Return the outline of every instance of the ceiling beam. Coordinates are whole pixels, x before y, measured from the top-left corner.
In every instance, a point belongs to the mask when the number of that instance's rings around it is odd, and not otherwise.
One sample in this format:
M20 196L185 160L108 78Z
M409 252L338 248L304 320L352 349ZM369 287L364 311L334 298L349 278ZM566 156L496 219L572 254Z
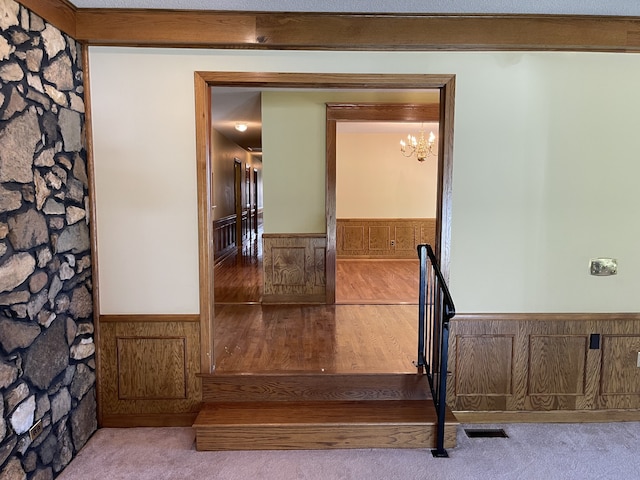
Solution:
M255 22L255 15L240 13L224 13L205 11L132 10L96 9L79 9L77 16L77 40L93 45L165 46L176 47L225 47L254 46L256 37Z
M81 9L77 15L77 39L91 44L234 48L349 50L393 50L416 51L451 50L534 50L609 51L640 51L640 18L621 17L514 15L386 15L283 13L277 14L255 13L225 13L206 11L97 10Z
M537 51L557 50L564 51L595 51L640 52L640 17L552 15L483 15L370 14L266 13L139 9L77 9L66 0L19 0L26 6L81 42L91 45L109 45L167 47L332 50L444 51L467 51L474 50L495 51L514 50Z

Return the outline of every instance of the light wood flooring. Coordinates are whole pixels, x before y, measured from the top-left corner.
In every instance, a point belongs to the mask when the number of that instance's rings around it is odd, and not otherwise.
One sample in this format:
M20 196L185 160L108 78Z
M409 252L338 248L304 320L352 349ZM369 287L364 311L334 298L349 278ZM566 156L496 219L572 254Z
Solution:
M262 263L260 241L254 240L243 248L243 255L232 255L216 266L214 274L215 292L214 349L216 373L378 373L409 373L417 371L411 362L415 360L417 348L417 316L418 262L403 260L339 260L337 265L336 294L336 305L262 305Z

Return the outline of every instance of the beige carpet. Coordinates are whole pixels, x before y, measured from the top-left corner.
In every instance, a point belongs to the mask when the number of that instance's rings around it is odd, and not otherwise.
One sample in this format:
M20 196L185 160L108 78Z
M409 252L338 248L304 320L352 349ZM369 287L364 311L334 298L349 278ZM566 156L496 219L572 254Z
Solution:
M443 479L594 480L598 479L625 480L640 479L640 422L599 424L524 424L465 426L469 428L503 427L510 438L467 438L461 426L458 432L458 448L449 450L450 459L433 458L428 450L335 450L311 451L195 452L194 435L191 428L100 429L58 478L62 480L129 479L141 480L180 479L276 480L301 479L325 480L336 479L396 479L400 480Z

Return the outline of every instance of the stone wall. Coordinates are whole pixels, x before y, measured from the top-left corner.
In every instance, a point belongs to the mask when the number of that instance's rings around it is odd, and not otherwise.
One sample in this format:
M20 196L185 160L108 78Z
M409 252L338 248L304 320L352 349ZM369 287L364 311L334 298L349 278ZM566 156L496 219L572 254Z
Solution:
M3 480L24 479L42 480L54 478L70 461L96 429L95 371L93 339L91 265L87 201L88 185L86 165L82 60L79 44L13 0L0 0L0 354L0 476ZM30 430L38 430L37 422L41 422L42 432L32 440Z

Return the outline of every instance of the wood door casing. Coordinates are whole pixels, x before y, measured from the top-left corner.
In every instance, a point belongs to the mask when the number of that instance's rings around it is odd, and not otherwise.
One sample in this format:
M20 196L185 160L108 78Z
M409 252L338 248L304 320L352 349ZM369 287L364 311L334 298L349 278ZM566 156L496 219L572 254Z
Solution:
M453 101L454 77L447 82L429 88L441 90L439 103L425 104L394 104L390 103L368 104L327 104L326 151L326 219L327 223L326 294L326 303L331 304L335 303L337 247L336 187L336 139L337 123L343 121L374 121L439 122L438 151L436 225L435 251L440 263L440 267L446 280L448 281L449 263L450 215L452 168L453 122Z
M238 160L234 158L234 201L236 221L235 236L236 248L240 250L242 249L243 233L243 224L242 220L243 216L243 200L242 167L242 163Z
M439 165L442 177L442 191L439 195L438 211L441 215L441 230L437 233L440 240L440 259L443 272L448 278L450 223L450 202L453 140L453 120L455 85L455 75L403 74L360 74L314 73L246 72L223 72L199 71L194 73L196 132L196 162L199 233L198 237L200 274L199 288L201 327L201 370L204 374L214 369L213 334L214 309L213 304L213 272L214 258L210 252L213 241L213 226L211 220L211 144L210 140L211 110L211 86L269 88L356 89L360 90L377 89L409 90L422 89L440 89L440 112ZM327 296L328 303L335 303L335 195L332 201L327 195L326 200L327 228L327 239L333 239L333 246L327 248L326 257L327 261L326 274L327 282L333 282L333 297ZM335 163L332 174L328 163L327 186L333 174L333 187L335 191ZM335 130L333 136L334 144L327 136L327 153L335 143Z

